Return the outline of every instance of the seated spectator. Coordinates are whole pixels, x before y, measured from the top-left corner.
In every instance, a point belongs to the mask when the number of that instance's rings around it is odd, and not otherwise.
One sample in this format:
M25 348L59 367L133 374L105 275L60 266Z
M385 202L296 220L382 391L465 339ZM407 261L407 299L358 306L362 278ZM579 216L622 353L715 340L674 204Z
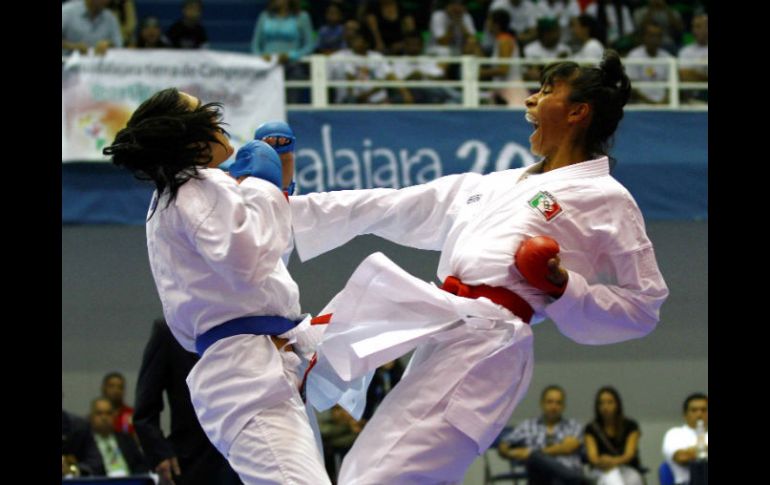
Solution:
M367 37L359 33L352 38L351 53L356 60L343 62L346 79L363 81L382 80L387 80L391 73L391 69L381 53L371 50ZM350 103L384 104L388 101L387 90L382 87L376 86L372 87L348 87L345 102Z
M166 34L166 36L173 47L183 49L195 49L206 48L208 45L208 39L206 31L201 23L202 11L202 0L184 0L182 7L182 18L170 26Z
M536 19L539 21L543 19L555 20L560 29L562 42L569 46L572 40L572 35L570 23L572 17L578 17L581 13L577 0L539 0L536 5L537 9Z
M344 47L330 55L327 64L327 70L329 81L336 81L347 80L345 69L347 61L342 59L353 55L353 50L349 47L352 45L354 37L362 34L361 26L360 22L354 19L350 19L345 22L344 27ZM332 94L329 99L333 99L335 104L339 104L344 103L348 92L348 88L332 88Z
M495 10L490 15L487 25L487 29L494 38L492 59L516 59L520 57L517 40L510 28L510 16L506 10ZM481 64L479 71L480 80L503 81L522 81L522 69L520 65L502 64ZM522 106L529 92L522 87L511 86L502 88L493 88L492 92L486 91L485 96L491 96L493 104Z
M585 13L593 16L597 19L601 33L600 39L603 44L612 47L624 56L635 44L635 26L633 22L632 16L626 0L598 0L586 7Z
M708 396L701 393L695 393L688 396L684 402L683 410L685 425L668 430L663 439L662 452L673 473L676 485L685 484L694 481L692 476L693 466L698 472L698 437L696 431L698 421L702 419L705 429L704 444L707 451L708 445Z
M377 51L386 55L401 55L405 35L416 30L414 18L403 11L396 0L375 0L367 10L364 19L371 46Z
M159 22L156 17L145 17L141 23L137 37L133 44L134 48L167 48L171 47L170 42L166 39L161 30Z
M567 45L560 42L561 30L556 20L552 19L542 18L538 20L538 39L524 47L524 58L534 60L548 60L568 57L571 52ZM526 67L524 74L525 79L531 81L539 81L541 72L543 65L531 65Z
M333 482L335 483L343 457L350 449L363 428L365 420L357 421L350 416L341 406L335 405L330 412L328 420L319 421L319 428L323 442L325 466Z
M318 33L318 40L316 52L327 55L337 51L345 47L345 32L343 24L343 13L339 4L331 3L326 7L325 17L326 23L319 28Z
M669 6L665 0L649 0L647 6L638 8L634 13L634 21L639 31L640 36L644 37L644 26L651 22L659 26L662 31L662 47L671 53L676 53L681 42L682 33L684 32L684 23L678 11Z
M529 485L584 484L592 483L583 473L580 452L582 436L582 425L574 419L569 419L562 417L565 406L565 392L560 386L550 385L544 389L541 395L542 417L525 420L514 428L508 435L501 438L498 450L502 457L509 459L525 462Z
M646 60L664 60L673 56L661 48L663 36L662 29L654 23L649 23L643 27L644 36L642 45L629 52L627 59ZM635 64L627 63L626 70L629 77L632 81L655 82L667 82L669 75L669 66L664 64ZM632 102L651 104L666 104L670 100L667 87L639 87L632 89Z
M466 9L465 0L447 0L445 8L435 10L432 14L430 21L430 31L433 42L436 47L443 48L441 54L449 56L454 56L461 55L466 43L470 37L475 37L476 31L473 20Z
M87 421L62 409L62 477L93 476L104 476L104 468L100 454L89 428Z
M67 55L75 51L85 54L92 48L97 55L103 55L111 47L123 47L123 39L118 20L113 13L107 7L109 0L72 0L62 4L62 55Z
M616 389L608 386L602 388L597 392L594 405L594 420L585 427L584 435L586 455L592 470L592 476L598 479L598 485L642 485L644 481L639 471L640 465L638 454L638 444L641 433L638 423L632 419L625 417L620 396Z
M90 422L91 431L102 459L108 477L122 477L145 473L149 471L142 454L133 437L126 433L113 431L113 422L115 411L112 405L108 399L99 397L93 400L91 405Z
M598 64L602 57L604 50L604 46L598 39L599 33L597 20L593 17L589 15L584 14L572 19L572 27L573 37L579 47L572 55L572 59L576 61L594 61Z
M679 67L680 82L708 82L708 65L702 65L688 64L688 62L695 61L708 61L708 16L705 14L700 14L693 17L692 25L692 29L695 40L694 44L686 45L679 51L678 58L680 62ZM682 92L682 101L698 100L707 101L707 91L701 90L697 91L693 90L686 90Z
M536 24L539 12L536 6L529 0L494 0L490 6L488 17L496 10L504 10L509 14L510 22L509 27L516 37L522 46L536 39L537 35L536 28ZM490 39L494 39L494 35L491 35Z
M135 5L133 0L110 0L109 8L118 19L121 30L123 41L123 45L129 45L134 37L137 24L137 21Z
M101 396L109 400L115 410L114 421L114 431L134 434L134 427L132 422L132 418L134 410L124 402L125 390L125 378L120 372L111 372L104 376L102 383Z
M392 72L390 77L394 80L410 81L425 80L446 80L446 70L438 62L428 59L396 59L391 64ZM442 88L401 87L393 90L389 98L391 102L404 104L423 103L439 104L447 101L448 95ZM404 49L404 56L424 56L424 45L422 36L417 32L406 35ZM369 390L371 392L379 376L388 379L389 375L381 376L381 372L388 372L396 365L401 365L392 362L378 369ZM403 367L398 375L398 379L403 371ZM371 401L367 398L367 408Z

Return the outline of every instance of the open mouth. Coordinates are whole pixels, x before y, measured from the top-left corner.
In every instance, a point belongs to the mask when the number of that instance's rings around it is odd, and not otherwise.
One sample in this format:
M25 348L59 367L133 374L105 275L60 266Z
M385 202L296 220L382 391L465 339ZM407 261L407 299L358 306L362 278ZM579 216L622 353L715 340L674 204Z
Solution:
M535 131L537 131L539 124L538 120L532 115L528 112L525 114L525 118L527 122L533 125Z

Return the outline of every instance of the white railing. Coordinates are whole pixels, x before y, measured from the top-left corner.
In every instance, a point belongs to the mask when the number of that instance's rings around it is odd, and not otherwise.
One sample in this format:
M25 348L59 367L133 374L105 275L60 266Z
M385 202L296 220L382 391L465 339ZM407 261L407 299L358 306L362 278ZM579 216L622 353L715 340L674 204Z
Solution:
M494 59L471 56L453 57L420 57L392 56L372 59L354 56L346 57L333 57L314 55L300 61L309 65L310 76L308 80L288 80L285 84L288 89L305 88L311 92L308 103L287 104L287 108L362 109L403 109L404 104L341 104L329 103L328 88L417 88L421 89L444 88L460 90L459 101L452 107L473 108L501 108L500 105L483 104L484 95L495 89L506 88L517 88L536 90L540 85L538 81L511 80L497 81L478 81L479 67L505 64L523 70L530 66L540 66L565 59L532 60L528 59ZM453 81L437 80L404 81L392 80L352 80L330 79L329 74L337 64L347 64L379 66L384 62L392 66L396 63L409 61L442 64L458 64L460 68L460 80ZM666 67L667 79L656 81L632 81L632 87L636 89L663 88L668 94L668 102L664 104L629 104L631 108L654 109L681 109L708 110L708 103L682 104L680 90L699 91L708 91L708 82L682 82L679 78L679 69L685 67L708 67L708 61L680 61L675 58L649 60L622 59L627 69L633 66ZM437 104L410 104L408 108L429 109L447 109L447 103ZM503 109L523 108L523 106L502 106Z
M386 56L375 58L311 55L299 61L309 67L308 80L285 80L286 90L309 90L306 103L287 103L287 109L338 109L342 110L379 109L426 109L431 110L453 108L478 109L524 109L523 105L497 105L484 103L493 90L503 88L519 88L532 91L539 88L539 81L510 80L498 81L482 81L478 79L479 68L483 66L508 65L523 72L529 66L542 66L551 62L563 61L565 59L550 59L536 60L519 58L509 59L496 59L471 56L447 57L421 56ZM679 68L709 67L707 61L681 61L674 57L665 59L644 60L623 58L627 71L636 66L665 66L668 79L657 81L632 81L632 87L636 89L663 88L669 96L666 104L629 104L630 109L668 109L708 110L707 101L689 105L682 102L681 91L699 92L708 91L708 82L682 82L679 78ZM400 62L420 62L449 65L454 64L459 65L460 80L437 80L429 79L410 81L388 79L368 80L352 80L332 78L334 66L349 64L382 67L383 63L392 66ZM329 89L362 88L375 88L445 89L454 92L456 102L436 104L404 104L334 103L329 100ZM592 62L578 61L584 65ZM62 64L67 59L63 55Z

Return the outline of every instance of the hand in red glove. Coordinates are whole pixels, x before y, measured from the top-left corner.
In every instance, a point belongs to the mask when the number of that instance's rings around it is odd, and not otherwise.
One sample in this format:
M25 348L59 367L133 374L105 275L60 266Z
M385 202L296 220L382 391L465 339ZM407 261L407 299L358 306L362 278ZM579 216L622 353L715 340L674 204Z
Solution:
M547 236L536 236L522 242L515 254L514 260L516 267L530 285L558 298L564 292L568 278L568 272L561 267L558 255L560 248L555 240Z

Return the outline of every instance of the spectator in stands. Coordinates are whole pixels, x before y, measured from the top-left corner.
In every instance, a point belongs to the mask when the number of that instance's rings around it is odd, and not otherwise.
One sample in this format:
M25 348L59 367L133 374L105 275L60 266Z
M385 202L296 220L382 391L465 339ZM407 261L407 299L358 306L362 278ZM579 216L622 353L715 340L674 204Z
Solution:
M638 454L638 443L641 433L638 423L624 415L622 401L618 391L612 387L607 386L602 388L597 392L594 405L594 420L585 427L584 434L586 455L592 470L592 476L598 479L598 485L642 485L644 481L639 471L640 465Z
M370 49L368 37L360 33L353 36L351 43L352 56L358 59L343 63L346 79L363 81L372 80L385 80L390 76L392 71L381 53ZM387 90L382 87L376 86L372 87L350 87L344 102L353 103L383 104L388 101Z
M556 21L561 31L560 37L565 44L570 45L572 34L570 24L571 18L579 16L581 12L578 5L577 0L539 0L536 5L537 9L537 20L548 19Z
M110 0L109 7L118 20L120 25L122 36L124 46L130 44L134 37L137 24L137 19L135 5L133 0Z
M468 0L466 3L466 9L473 19L474 26L477 32L484 31L486 20L492 0Z
M135 433L132 418L134 410L124 402L125 390L125 378L120 372L112 372L105 375L102 381L101 396L109 400L115 410L114 421L114 430L117 432L125 432L133 435Z
M345 47L345 28L343 24L344 17L342 9L338 3L331 3L326 7L325 17L326 23L319 28L316 52L327 55L337 51Z
M396 0L376 0L369 5L364 16L365 26L373 49L386 55L400 55L403 50L404 36L408 33L415 31L416 27L414 18L410 15L406 14Z
M539 12L536 6L529 0L494 0L490 6L488 17L496 10L504 10L510 15L510 22L509 26L521 45L524 45L537 38L536 24ZM491 39L494 39L494 35L490 31Z
M561 30L557 20L556 19L540 18L537 26L538 34L538 39L524 47L524 58L532 60L567 58L571 53L569 47L565 44L560 42ZM531 65L526 67L524 74L525 79L531 81L539 81L541 72L543 65Z
M357 421L352 417L339 405L335 405L331 410L328 418L319 422L319 427L323 442L325 466L328 473L332 480L332 483L336 483L340 465L345 454L349 451L365 424L365 420Z
M104 468L100 454L93 437L90 432L87 421L62 409L62 477L69 476L99 476L104 475Z
M661 60L671 58L671 54L661 48L663 32L660 26L650 22L643 27L644 36L642 45L629 52L627 59L654 60ZM632 64L628 63L627 68L628 77L633 81L664 82L668 80L669 72L668 64ZM632 89L632 101L640 103L653 104L667 104L670 96L666 87L640 87Z
M542 416L526 420L513 429L508 435L501 438L498 450L503 457L524 462L526 466L530 485L587 484L592 481L583 475L580 453L582 434L582 426L578 421L562 417L565 406L565 392L560 386L550 385L544 389L541 395Z
M678 57L680 64L679 74L681 82L708 82L708 66L701 65L687 64L691 61L708 61L708 16L705 14L700 14L693 17L692 26L692 31L695 39L694 43L683 47L679 52ZM682 92L682 100L685 101L696 99L703 101L707 101L707 91L690 91L686 90Z
M391 390L401 379L405 370L403 364L398 360L394 360L378 368L373 376L370 386L367 392L367 398L366 407L362 416L364 420L369 420L374 414L379 405Z
M102 459L107 477L122 477L149 472L142 454L133 437L127 433L114 431L113 426L115 411L110 401L100 396L92 401L89 419L91 431Z
M679 12L667 5L666 0L649 0L647 6L637 9L634 13L634 20L636 25L640 30L641 36L644 37L644 26L651 22L659 26L662 30L662 47L671 53L677 53L677 46L681 45L681 37L684 30L684 24Z
M468 39L476 35L476 30L472 19L465 6L466 0L447 0L445 7L434 11L431 16L430 21L430 31L434 44L442 50L441 54L454 56L461 55Z
M347 62L340 59L342 58L352 56L353 52L350 46L352 45L354 37L358 35L362 35L362 30L360 22L354 19L350 19L345 22L344 27L344 47L330 55L327 64L327 68L329 79L333 81L348 80L345 70ZM348 92L348 88L333 88L333 96L329 99L334 99L334 103L339 104L344 103Z
M169 48L171 45L167 38L163 34L161 30L159 20L155 17L150 16L144 18L140 26L137 37L133 43L132 41L132 46L136 48Z
M584 14L572 19L572 27L573 37L576 41L579 47L572 55L573 60L578 61L586 60L600 62L604 51L604 46L598 39L599 32L597 19L587 14Z
M688 396L684 402L683 409L685 425L668 430L663 439L662 452L673 473L676 484L687 484L691 479L691 467L697 463L697 440L696 427L699 420L703 421L705 429L705 446L708 447L708 396L701 393L695 393Z
M202 0L184 0L182 7L182 18L170 26L166 34L167 37L174 48L189 49L199 49L208 47L208 39L206 31L201 23L202 11Z
M271 0L266 9L260 14L255 27L251 45L251 52L256 55L260 55L266 58L275 55L283 66L286 80L297 80L308 79L308 68L298 61L305 56L313 52L315 45L313 37L313 30L309 14L300 9L299 0ZM300 103L307 98L306 90L287 89L287 103Z
M494 39L492 59L516 59L520 57L516 36L510 29L510 14L503 9L492 11L487 23L487 29ZM522 81L521 66L506 64L490 64L486 66L482 64L479 70L479 76L481 80L503 81ZM521 106L528 95L527 90L522 87L506 87L502 88L494 88L491 92L491 100L494 104L513 105Z
M634 38L635 27L630 10L627 4L626 0L599 0L587 6L585 13L593 16L597 19L599 28L601 42L605 45L617 50L621 55L625 55L631 48L635 46L635 36Z
M446 68L435 61L428 59L417 60L409 59L396 59L391 64L392 72L390 76L393 80L411 81L426 80L446 80ZM432 87L427 88L411 87L402 87L391 90L389 98L392 103L414 104L428 103L439 104L447 101L448 95L444 89ZM404 50L404 56L421 56L425 55L423 38L418 32L412 32L405 37ZM370 385L369 391L373 390ZM370 404L369 399L366 406ZM374 378L377 379L377 373Z
M150 337L145 347L137 381L134 418L137 435L145 455L147 464L159 475L161 485L175 484L180 485L206 484L228 485L241 484L240 480L223 456L214 447L205 435L194 412L188 387L185 380L198 359L196 354L187 351L176 341L164 319L154 320ZM171 432L165 436L161 426L161 414L164 408L164 392L169 406Z
M118 20L115 16L107 7L109 0L73 0L62 4L62 55L67 55L74 51L78 51L83 55L91 49L98 55L104 55L109 48L123 46L123 40Z

